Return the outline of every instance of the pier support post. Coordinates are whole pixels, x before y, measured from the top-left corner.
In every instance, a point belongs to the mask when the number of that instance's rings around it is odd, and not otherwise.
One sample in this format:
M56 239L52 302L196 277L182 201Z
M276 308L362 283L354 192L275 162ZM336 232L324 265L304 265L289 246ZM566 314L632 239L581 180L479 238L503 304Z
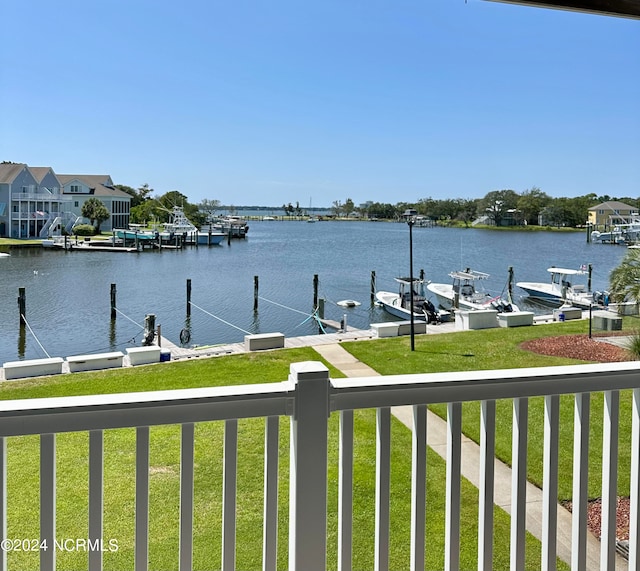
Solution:
M187 318L190 317L191 313L191 297L192 285L191 280L189 277L186 282L186 314Z
M313 283L313 306L315 309L318 305L318 274L314 274Z
M155 337L156 330L155 323L155 314L147 314L145 317L145 324L144 333L143 346L151 346Z
M374 269L372 272L371 270L370 287L370 299L372 304L373 304L375 300L376 286L376 273Z
M26 324L26 290L24 287L20 287L18 296L19 318L20 327L24 327Z
M254 303L253 308L254 312L258 310L259 288L259 278L258 276L254 276Z
M116 303L117 295L116 288L116 284L112 283L110 286L110 311L111 319L114 320L116 319L116 307L117 307Z

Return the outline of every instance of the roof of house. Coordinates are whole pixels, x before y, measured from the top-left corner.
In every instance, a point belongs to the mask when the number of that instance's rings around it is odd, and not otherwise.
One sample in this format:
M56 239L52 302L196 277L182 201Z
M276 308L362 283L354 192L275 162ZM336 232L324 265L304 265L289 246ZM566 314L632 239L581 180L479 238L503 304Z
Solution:
M607 201L597 205L589 208L588 211L603 210L609 210L613 211L620 210L638 210L638 208L619 201Z
M29 166L29 169L38 182L41 183L44 178L48 173L53 171L51 167L35 167Z
M76 180L86 185L94 191L93 196L107 196L125 198L132 198L129 194L114 187L110 175L94 175L72 174L59 174L58 178L64 186L65 185Z
M9 184L13 182L18 175L26 166L26 164L20 163L0 163L0 184Z

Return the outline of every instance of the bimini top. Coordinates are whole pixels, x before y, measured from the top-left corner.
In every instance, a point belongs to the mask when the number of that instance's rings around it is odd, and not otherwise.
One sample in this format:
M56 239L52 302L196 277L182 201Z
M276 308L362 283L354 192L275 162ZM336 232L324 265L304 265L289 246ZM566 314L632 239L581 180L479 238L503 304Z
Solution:
M555 267L551 267L547 269L548 272L553 273L567 275L583 275L589 273L583 269L570 269Z
M449 276L455 279L466 280L476 280L485 279L489 278L489 274L477 271L471 270L464 271L455 271L450 273Z

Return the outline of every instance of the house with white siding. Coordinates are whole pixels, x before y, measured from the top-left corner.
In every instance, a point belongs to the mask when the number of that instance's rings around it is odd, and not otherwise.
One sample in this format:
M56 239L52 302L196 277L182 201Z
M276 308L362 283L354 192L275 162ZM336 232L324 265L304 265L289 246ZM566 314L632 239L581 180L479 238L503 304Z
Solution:
M69 209L75 216L82 217L82 208L85 202L91 198L97 198L102 202L110 213L110 217L101 224L101 230L108 231L118 228L128 228L130 215L130 208L131 196L125 192L115 188L113 181L109 175L61 174L57 176L61 182L64 196L69 200ZM88 224L90 220L82 219Z

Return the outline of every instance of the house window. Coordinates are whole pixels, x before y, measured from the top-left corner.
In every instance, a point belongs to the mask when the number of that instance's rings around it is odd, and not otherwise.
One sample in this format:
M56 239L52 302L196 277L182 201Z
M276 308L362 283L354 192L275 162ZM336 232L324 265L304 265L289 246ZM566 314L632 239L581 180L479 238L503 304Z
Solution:
M70 192L75 193L81 192L80 191L80 186L78 185L71 185L70 190Z
M75 201L74 203L74 207L77 208L79 207L79 201Z

